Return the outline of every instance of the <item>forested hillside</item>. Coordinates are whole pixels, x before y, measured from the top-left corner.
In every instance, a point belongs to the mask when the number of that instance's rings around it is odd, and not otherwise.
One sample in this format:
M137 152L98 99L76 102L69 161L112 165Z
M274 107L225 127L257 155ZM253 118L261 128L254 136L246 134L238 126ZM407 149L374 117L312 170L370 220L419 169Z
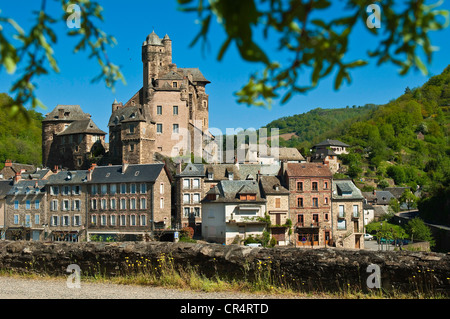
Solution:
M10 118L9 109L4 107L6 105L13 99L4 93L0 93L0 168L3 168L5 160L9 159L18 163L39 165L41 162L42 153L41 146L41 122L43 118L42 114L32 110L28 110L29 120L27 121L23 115L19 114L14 118Z
M404 94L384 105L332 110L314 110L304 114L283 118L272 122L267 126L278 125L282 133L297 132L299 138L280 142L280 145L297 147L305 154L316 143L326 138L337 139L351 145L350 154L342 157L343 162L348 168L346 175L354 179L360 187L386 187L387 185L408 186L415 191L418 186L429 199L421 202L422 207L429 207L428 211L434 211L443 216L439 217L450 224L450 150L449 139L450 117L450 65L442 73L429 79L423 86L415 88L406 88ZM432 217L436 219L436 214Z

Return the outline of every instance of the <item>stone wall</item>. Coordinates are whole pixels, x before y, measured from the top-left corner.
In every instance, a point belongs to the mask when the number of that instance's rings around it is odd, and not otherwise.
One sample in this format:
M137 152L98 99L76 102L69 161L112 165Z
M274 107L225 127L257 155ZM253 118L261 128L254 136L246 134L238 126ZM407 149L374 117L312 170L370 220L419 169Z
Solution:
M329 248L319 249L302 249L285 247L269 248L254 248L232 245L151 242L96 243L92 242L74 243L52 243L17 241L1 241L0 246L0 269L14 269L18 271L68 276L66 270L69 264L76 264L81 268L82 276L101 272L106 276L114 276L126 273L127 264L140 260L147 260L156 263L161 256L170 256L175 266L181 268L195 266L198 272L208 276L218 275L222 278L252 280L270 271L274 284L281 283L303 291L339 291L351 288L368 291L367 280L372 272L367 272L367 268L371 263L380 266L381 284L385 291L424 292L428 291L439 292L448 296L450 291L450 254L426 252L346 250Z

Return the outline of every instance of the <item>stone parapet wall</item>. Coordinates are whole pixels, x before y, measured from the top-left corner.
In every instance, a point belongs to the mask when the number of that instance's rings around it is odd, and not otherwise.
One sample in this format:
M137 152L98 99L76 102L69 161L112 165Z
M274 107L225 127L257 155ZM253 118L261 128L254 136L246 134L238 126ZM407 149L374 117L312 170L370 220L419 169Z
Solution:
M157 260L163 256L170 257L175 267L179 269L194 267L200 273L208 277L218 276L225 279L236 279L255 280L268 273L275 284L284 284L296 290L307 291L341 291L350 288L368 291L367 280L373 273L366 268L373 263L380 268L381 286L385 291L420 292L436 292L446 295L450 295L450 254L442 254L430 252L346 250L333 248L315 249L302 249L285 247L267 248L252 248L243 246L231 245L154 242L133 242L111 243L86 242L76 243L54 243L15 241L1 241L0 246L0 269L10 269L23 272L68 276L67 267L71 264L78 264L83 275L101 274L107 276L130 274L130 264L144 260L157 266Z

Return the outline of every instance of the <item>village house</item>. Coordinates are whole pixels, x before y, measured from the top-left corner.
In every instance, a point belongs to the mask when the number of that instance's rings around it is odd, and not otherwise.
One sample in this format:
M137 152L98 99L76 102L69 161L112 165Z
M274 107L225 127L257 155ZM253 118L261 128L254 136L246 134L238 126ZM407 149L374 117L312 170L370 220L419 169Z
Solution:
M351 180L333 180L332 185L332 201L333 223L332 236L335 247L348 248L364 248L364 240L363 235L364 231L363 208L364 198L361 192Z
M297 247L323 247L330 244L331 234L332 230L331 225L332 216L331 212L332 188L332 174L329 168L325 165L317 163L283 163L281 169L283 185L289 190L289 207L290 213L295 229L295 240L294 242Z
M6 197L10 190L12 186L12 181L8 180L0 180L0 239L5 239L5 232L6 228L5 223L6 219L5 215L6 211Z
M219 182L207 192L206 197L202 202L202 235L204 240L228 245L233 243L238 244L250 236L255 237L262 236L267 224L264 220L266 211L266 200L261 195L259 184L256 180L223 180Z
M172 215L171 190L172 177L164 164L130 164L124 163L123 165L95 166L89 169L87 176L88 194L88 209L87 230L88 238L102 237L103 239L112 238L119 240L140 240L149 238L171 228L172 222Z
M4 221L5 239L10 240L31 240L36 241L45 239L45 225L47 222L46 185L48 181L45 179L50 170L41 170L31 174L24 174L16 173L11 186L5 198L5 214Z
M47 192L48 221L47 222L49 232L48 236L51 241L58 241L75 242L87 240L86 231L86 227L87 207L86 203L87 197L87 170L70 171L66 170L61 171L56 169L51 176L49 176L46 184Z
M291 241L290 235L292 231L291 226L293 225L289 215L289 191L283 186L278 176L261 176L260 179L261 193L262 197L266 199L266 211L270 218L270 236L276 240L277 245L288 245Z

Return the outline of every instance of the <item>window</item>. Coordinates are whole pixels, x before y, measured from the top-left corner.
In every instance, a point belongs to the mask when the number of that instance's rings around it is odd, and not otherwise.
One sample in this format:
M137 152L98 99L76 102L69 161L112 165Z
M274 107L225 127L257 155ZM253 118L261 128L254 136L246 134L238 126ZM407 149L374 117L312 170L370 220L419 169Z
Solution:
M135 132L135 125L134 124L130 124L129 127L129 132L130 134L134 134Z
M63 186L62 189L62 193L63 195L68 196L70 193L70 186Z
M281 198L275 198L275 208L281 208Z
M27 210L31 209L31 202L32 201L28 200L26 202L26 208Z
M179 124L173 124L173 132L174 134L178 134L179 132Z
M141 183L140 186L140 193L142 194L146 194L147 192L147 185L145 183Z
M303 226L304 224L304 217L301 213L299 216L298 214L298 222L299 226Z
M131 143L130 142L129 147L130 152L134 152L134 145L135 144Z
M185 209L184 207L184 217L189 217L190 212L190 208L186 207Z
M136 194L137 190L136 184L131 184L130 191L131 194Z
M74 217L74 221L73 225L76 226L80 226L81 224L81 216L79 215L75 215Z
M120 218L120 225L122 226L126 226L126 215L121 215Z
M297 182L297 191L303 191L303 182Z
M97 215L92 215L91 218L91 223L92 225L96 225L97 223Z
M340 219L342 220L338 220L337 229L340 230L345 230L346 228L346 220L344 219Z
M147 224L147 222L146 215L140 215L140 225L142 226L146 226Z
M93 210L97 210L97 201L96 199L92 199L91 202L91 207Z
M130 201L130 209L135 210L136 208L136 198L131 198Z
M140 208L141 210L146 209L146 198L141 198L140 201Z
M313 207L318 207L318 198L314 198L312 199L313 205Z
M190 186L190 180L188 179L183 179L183 188L188 189Z
M339 218L344 218L345 216L345 212L344 205L339 205Z
M160 194L164 194L164 183L160 183Z
M53 217L52 215L51 224L53 226L58 226L59 222L59 217L54 215Z
M116 219L117 219L116 215L111 215L110 218L110 225L112 226L116 226L116 221L117 223Z
M193 203L199 203L200 201L200 194L196 193L193 195Z
M179 84L177 82L173 82L172 84L173 88L177 88L177 84Z
M57 186L52 186L51 189L51 195L58 195L59 193L59 187Z
M58 200L52 200L50 204L50 210L55 211L59 210L58 209Z
M26 216L25 214L25 226L30 227L31 227L31 215L27 214Z
M102 226L106 226L107 224L107 216L105 215L101 215L101 224Z
M297 207L303 207L303 198L299 197L298 199L297 197Z
M72 193L75 195L80 195L80 186L78 185L74 186L73 185L73 189Z
M358 205L353 205L353 217L359 217L359 209Z
M190 203L190 194L183 194L183 203L188 204Z
M14 202L14 209L17 210L19 209L19 202L20 201L16 200Z
M194 189L198 189L200 186L200 180L198 179L193 179L192 183L193 182L192 188L193 187Z
M68 215L64 215L62 219L63 225L61 226L70 226L70 219Z
M102 210L106 210L107 208L107 200L103 198L102 198L100 202L100 206Z
M324 183L324 189L328 189L328 183L326 180Z
M327 205L328 205L328 197L325 197L324 200L324 204Z
M178 106L173 106L173 115L178 115Z
M14 224L17 225L19 224L19 215L15 214L14 217Z
M164 198L160 198L160 208L164 208Z
M115 184L111 184L110 187L110 195L115 195L117 191L117 185Z
M314 226L318 226L319 220L319 215L317 214L313 214L313 224Z
M121 198L120 201L120 208L121 210L125 210L126 208L126 200L125 198Z
M121 184L120 187L120 193L122 194L126 194L126 184Z
M157 124L157 133L159 134L163 133L163 125L161 124Z
M114 198L113 197L110 201L110 208L111 210L115 210L116 208L116 199Z
M194 216L196 217L200 217L200 208L199 207L195 207L194 210Z
M92 195L96 195L98 192L97 185L91 185L91 193Z
M313 191L317 191L318 189L318 182L312 182L312 189Z
M102 184L101 187L101 195L106 195L107 193L107 186L106 184Z
M73 210L78 211L80 211L81 207L80 206L80 202L81 204L80 200L74 200L73 203Z
M162 106L157 106L157 115L162 115Z
M136 215L131 215L130 218L130 225L132 226L136 226Z
M34 221L35 225L39 225L40 223L40 214L35 214L35 223Z
M329 214L328 213L324 213L324 220L327 221L329 220Z
M70 209L69 200L63 200L62 204L63 204L62 210L64 211L68 211Z

